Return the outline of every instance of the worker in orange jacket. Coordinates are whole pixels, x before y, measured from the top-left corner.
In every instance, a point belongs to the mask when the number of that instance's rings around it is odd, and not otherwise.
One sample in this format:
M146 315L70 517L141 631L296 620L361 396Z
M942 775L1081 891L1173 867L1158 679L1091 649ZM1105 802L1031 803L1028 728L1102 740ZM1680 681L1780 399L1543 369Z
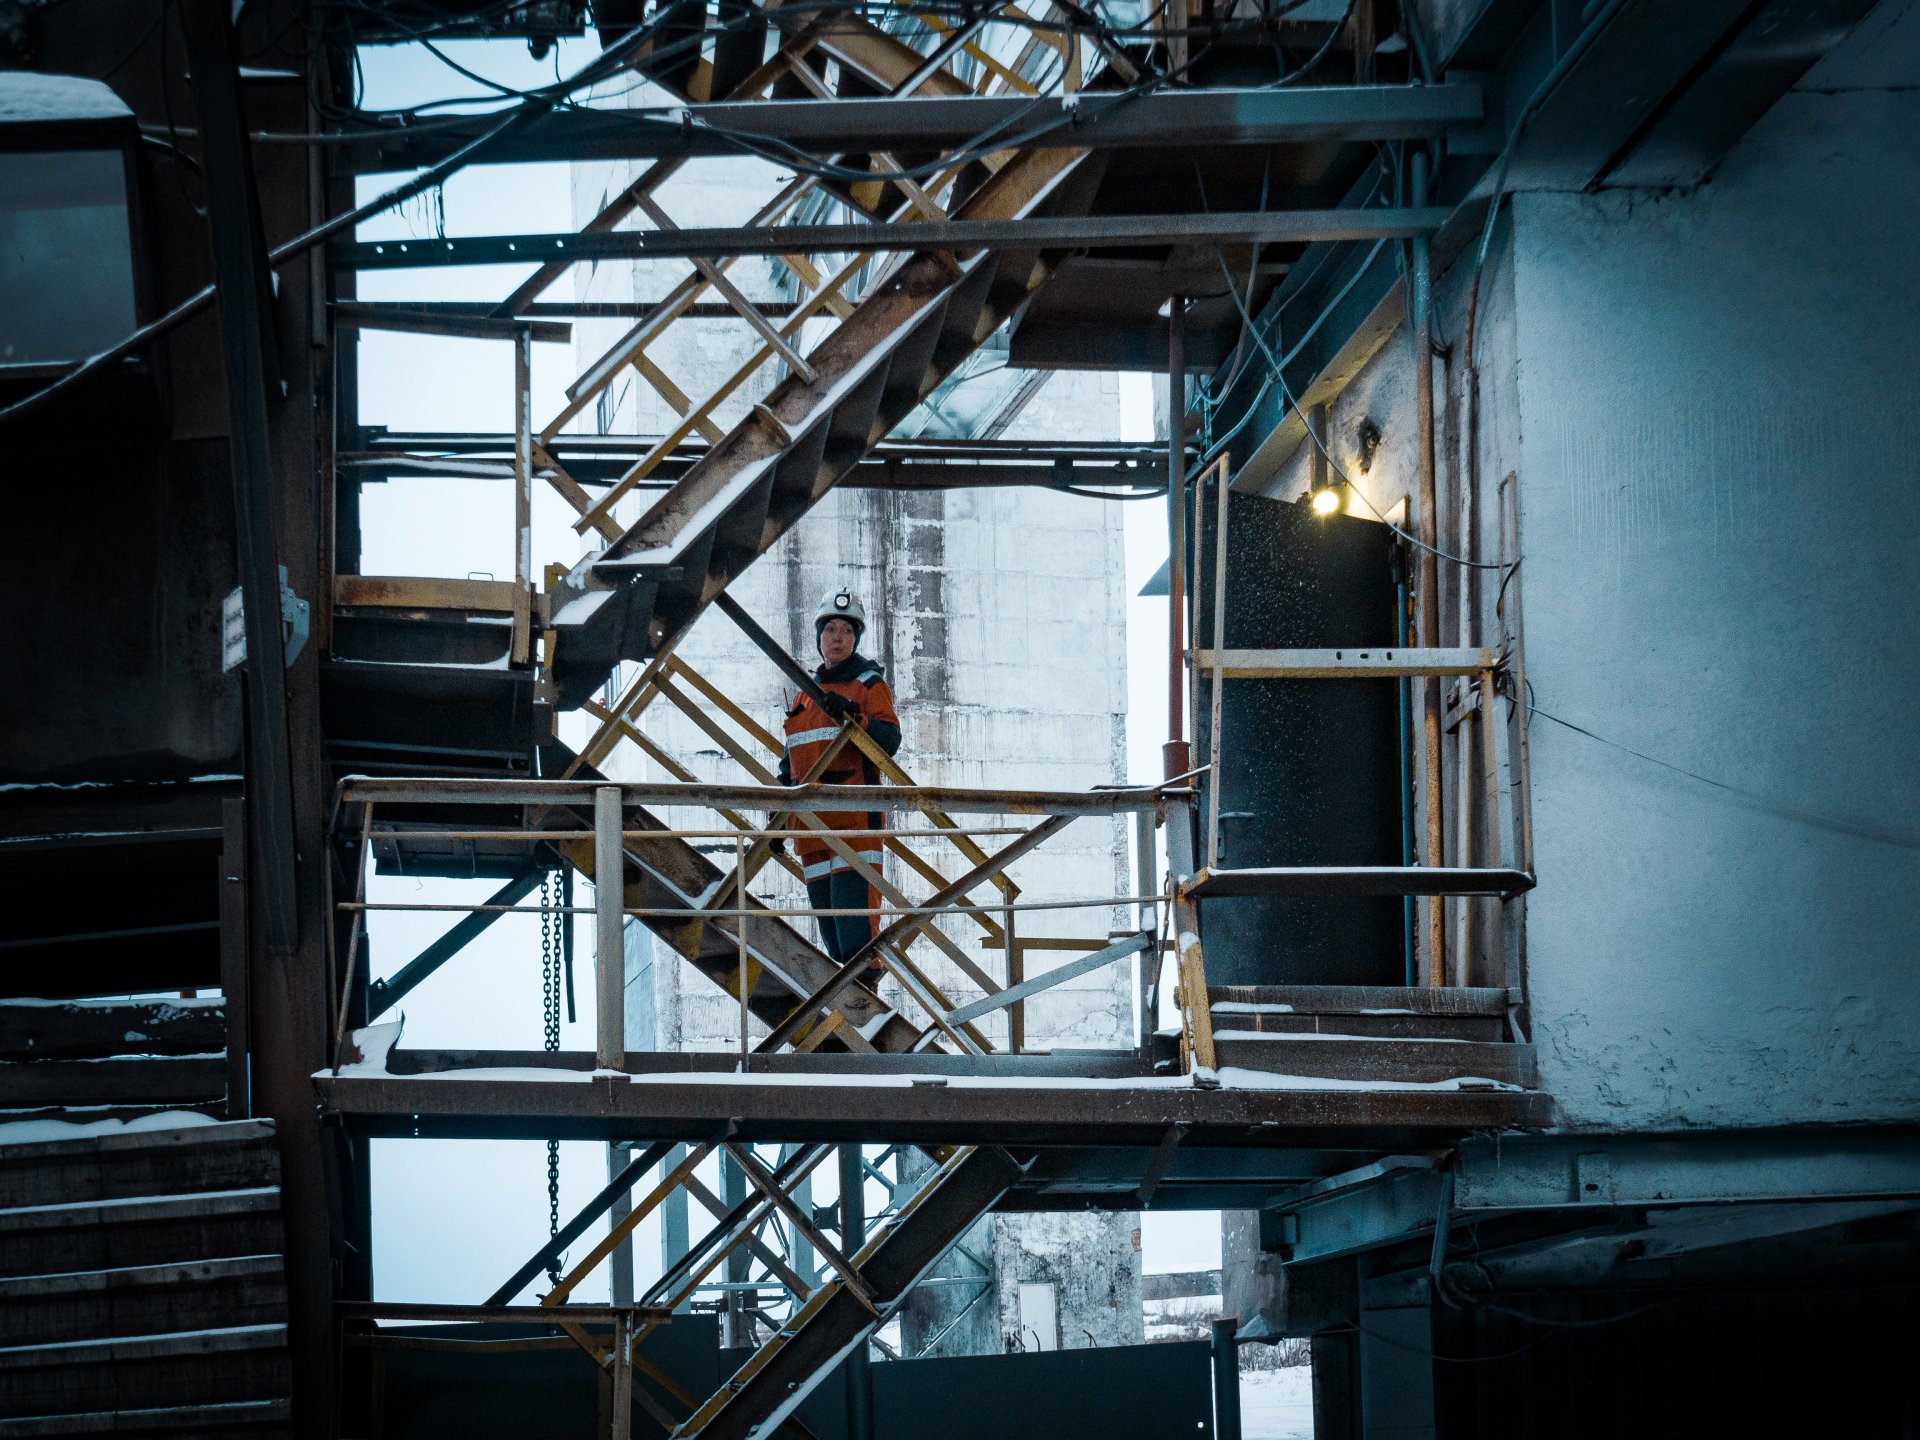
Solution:
M880 666L857 651L867 623L864 608L851 591L837 590L824 597L814 615L816 642L822 661L813 674L827 700L824 707L803 692L792 695L784 721L785 751L779 766L779 783L787 785L808 774L848 720L861 726L890 757L899 750L902 734L891 691ZM878 910L880 894L824 841L801 832L794 845L813 909ZM873 917L864 913L818 917L825 949L836 963L845 963L874 937ZM873 762L849 741L817 779L824 784L873 784L880 779ZM885 812L820 812L820 820L831 830L878 830L884 827ZM851 837L845 843L867 866L879 871L885 854L879 835ZM870 984L884 969L876 959L864 971Z

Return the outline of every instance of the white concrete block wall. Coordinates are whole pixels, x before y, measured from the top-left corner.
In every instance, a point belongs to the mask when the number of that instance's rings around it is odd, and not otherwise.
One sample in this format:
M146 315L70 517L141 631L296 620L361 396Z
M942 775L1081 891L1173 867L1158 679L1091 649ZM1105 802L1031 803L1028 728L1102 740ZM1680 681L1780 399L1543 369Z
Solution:
M1920 554L1907 516L1920 443L1920 292L1886 219L1920 212L1920 5L1885 4L1763 117L1701 188L1688 195L1522 195L1514 218L1530 671L1542 709L1738 792L1720 790L1536 719L1532 740L1541 887L1530 903L1530 967L1543 1075L1573 1124L1640 1127L1911 1119L1920 1112L1920 825L1920 755L1910 740L1919 690L1905 622L1920 582Z
M1528 672L1537 706L1612 741L1604 744L1536 716L1530 731L1539 888L1527 898L1527 979L1543 1080L1571 1126L1646 1129L1908 1119L1920 1112L1920 890L1914 886L1920 755L1909 741L1917 691L1903 623L1920 583L1920 555L1905 517L1920 445L1920 297L1885 219L1920 210L1920 179L1909 138L1920 130L1920 3L1885 3L1762 118L1693 192L1520 193L1499 228L1480 294L1480 471L1484 486L1517 475L1525 568L1513 586L1525 609ZM1411 488L1414 430L1405 333L1390 340L1332 407L1332 450L1383 509ZM1440 367L1443 514L1450 514L1448 448L1462 445L1458 350ZM1469 267L1461 263L1435 287L1443 334L1458 339ZM1384 431L1371 475L1358 475L1353 435L1364 417ZM1276 479L1272 494L1300 493L1304 452Z

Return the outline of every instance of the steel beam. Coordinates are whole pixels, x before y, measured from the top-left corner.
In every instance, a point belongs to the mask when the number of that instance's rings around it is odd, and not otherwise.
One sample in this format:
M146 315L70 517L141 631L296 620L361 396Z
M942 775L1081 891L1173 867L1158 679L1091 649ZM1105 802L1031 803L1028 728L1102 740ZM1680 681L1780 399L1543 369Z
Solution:
M849 1351L860 1346L973 1223L986 1213L1019 1177L1024 1167L1003 1149L987 1146L963 1151L953 1157L856 1258L864 1296L842 1281L823 1284L787 1325L674 1433L688 1440L743 1440L754 1435L772 1435ZM854 1426L859 1425L863 1396L855 1396Z
M1198 650L1192 658L1196 669L1210 674L1217 668L1223 679L1289 679L1382 678L1429 676L1471 676L1499 667L1501 660L1498 650L1467 647L1434 647L1428 648Z
M270 955L290 956L298 939L293 809L274 494L267 406L269 279L252 166L241 116L232 32L224 11L202 3L186 26L209 190L208 213L222 339L229 422L229 445L248 656L245 696L247 715L247 783L256 893L263 922L262 939Z
M1405 866L1355 866L1351 867L1283 867L1199 872L1192 882L1180 888L1183 898L1202 899L1254 896L1508 896L1532 889L1535 878L1523 871L1500 868Z
M322 1107L364 1134L456 1137L703 1140L731 1119L739 1140L908 1143L1007 1143L1157 1146L1170 1126L1188 1126L1186 1144L1312 1145L1339 1148L1433 1145L1472 1131L1540 1126L1551 1117L1547 1097L1506 1088L1471 1089L1418 1085L1344 1088L1334 1080L1317 1089L1237 1087L1206 1089L1169 1079L1018 1082L945 1076L817 1077L635 1074L619 1078L528 1069L524 1077L496 1070L468 1079L452 1073L418 1077L320 1073L313 1078Z
M596 1059L600 1070L622 1069L625 1054L624 991L625 860L621 834L621 795L617 786L600 786L594 790Z
M952 1010L945 1017L948 1024L956 1026L1040 993L1081 975L1106 966L1147 948L1153 937L1145 933L1128 937L1092 953L1066 961L1043 974Z
M1920 1196L1920 1128L1911 1126L1857 1127L1822 1126L1799 1130L1724 1131L1648 1136L1536 1136L1514 1145L1479 1140L1463 1145L1455 1161L1457 1207L1508 1211L1581 1206L1708 1204L1734 1200L1774 1202L1821 1199Z
M1486 111L1478 85L1451 83L1431 86L1311 86L1292 89L1172 89L1145 95L975 96L721 102L643 110L561 109L488 148L485 163L657 159L781 151L822 154L955 148L991 135L1030 147L1043 144L1089 148L1163 147L1175 136L1182 145L1272 145L1405 140L1479 127ZM374 132L350 146L351 166L360 172L411 169L452 152L485 131L490 117L438 119L418 133Z
M432 942L390 978L373 981L368 988L366 1015L368 1022L375 1020L491 926L504 912L498 909L479 910L461 918L444 934ZM538 886L546 872L534 869L508 882L489 897L483 904L494 907L515 905Z
M1460 1142L1448 1165L1453 1187L1448 1209L1454 1225L1525 1213L1610 1214L1619 1210L1852 1201L1920 1201L1920 1132L1907 1125L1641 1136L1599 1135L1477 1137ZM1263 1244L1283 1246L1294 1263L1371 1249L1431 1230L1441 1204L1443 1174L1432 1157L1401 1156L1302 1188L1263 1214Z
M867 252L1123 249L1177 245L1309 244L1323 242L1406 238L1428 234L1444 223L1452 211L1442 207L1352 208L1201 214L1059 216L1000 220L954 220L903 224L789 225L576 232L335 243L329 257L338 269L361 271L538 262L590 263L647 259L687 259L749 255L844 254Z
M1150 811L1189 792L1139 787L1085 792L976 789L962 787L818 784L788 787L725 784L625 783L616 786L625 805L759 808L778 811L921 812L930 806L953 814L1104 815ZM583 805L604 782L568 781L352 777L340 782L339 795L342 804L373 803L516 805L537 806Z
M191 0L181 9L201 139L200 146L228 418L227 444L248 658L244 683L245 740L247 944L251 1111L276 1120L285 1188L286 1275L293 1433L309 1438L335 1434L336 1360L330 1340L330 1307L340 1285L359 1282L358 1262L340 1258L363 1233L357 1221L330 1217L337 1200L358 1203L334 1163L341 1152L321 1135L299 1073L324 1057L326 959L318 935L318 875L325 863L310 768L297 765L285 662L279 553L281 524L293 514L292 553L299 551L301 489L280 484L295 471L277 466L268 395L281 390L272 324L271 258L266 251L255 174L244 123L232 9L213 0ZM290 416L278 459L300 449L303 422ZM153 336L190 309L192 299L135 334ZM96 357L36 395L42 401L89 371ZM303 726L297 755L310 764L316 732ZM295 810L296 782L307 808Z
M1150 447L1038 441L1031 444L882 442L857 464L839 484L856 488L915 490L1013 487L1080 488L1120 486L1139 492L1164 489L1164 476ZM363 449L347 451L335 460L346 480L373 483L408 475L500 481L512 480L512 435L396 434L373 431L365 434ZM543 448L582 486L597 487L617 481L659 440L658 436L567 437ZM638 487L666 489L706 454L705 443L687 443L675 448Z
M755 1075L799 1077L810 1075L929 1078L978 1078L1115 1080L1152 1078L1151 1063L1132 1050L1066 1050L1040 1054L919 1052L787 1052L756 1055L752 1064ZM389 1071L395 1076L434 1075L474 1069L534 1069L588 1073L594 1068L595 1055L582 1051L396 1049L389 1054ZM732 1073L738 1066L737 1054L730 1052L629 1052L626 1069L634 1075L695 1075Z
M606 1186L532 1255L513 1275L490 1295L485 1303L491 1306L506 1305L529 1283L551 1264L557 1263L567 1250L592 1224L626 1198L634 1186L676 1147L671 1142L654 1144L633 1158L626 1167L610 1178Z

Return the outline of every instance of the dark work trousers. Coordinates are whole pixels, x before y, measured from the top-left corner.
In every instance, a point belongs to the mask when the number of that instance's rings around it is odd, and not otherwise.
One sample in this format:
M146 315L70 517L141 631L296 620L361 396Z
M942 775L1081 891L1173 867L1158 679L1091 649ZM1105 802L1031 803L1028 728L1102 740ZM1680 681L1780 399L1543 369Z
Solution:
M840 870L806 883L810 906L816 909L863 909L870 904L870 892L866 881L852 870ZM826 950L836 964L843 964L873 937L872 917L863 913L835 916L819 916L818 922Z

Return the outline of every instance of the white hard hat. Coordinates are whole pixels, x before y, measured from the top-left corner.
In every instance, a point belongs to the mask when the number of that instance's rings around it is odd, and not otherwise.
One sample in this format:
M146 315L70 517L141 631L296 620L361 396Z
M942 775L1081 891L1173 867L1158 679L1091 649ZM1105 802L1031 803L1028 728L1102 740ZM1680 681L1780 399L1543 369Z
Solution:
M821 601L814 615L814 627L817 637L828 620L838 618L848 620L855 627L856 635L863 634L866 624L866 615L860 600L850 591L842 589L830 592Z

